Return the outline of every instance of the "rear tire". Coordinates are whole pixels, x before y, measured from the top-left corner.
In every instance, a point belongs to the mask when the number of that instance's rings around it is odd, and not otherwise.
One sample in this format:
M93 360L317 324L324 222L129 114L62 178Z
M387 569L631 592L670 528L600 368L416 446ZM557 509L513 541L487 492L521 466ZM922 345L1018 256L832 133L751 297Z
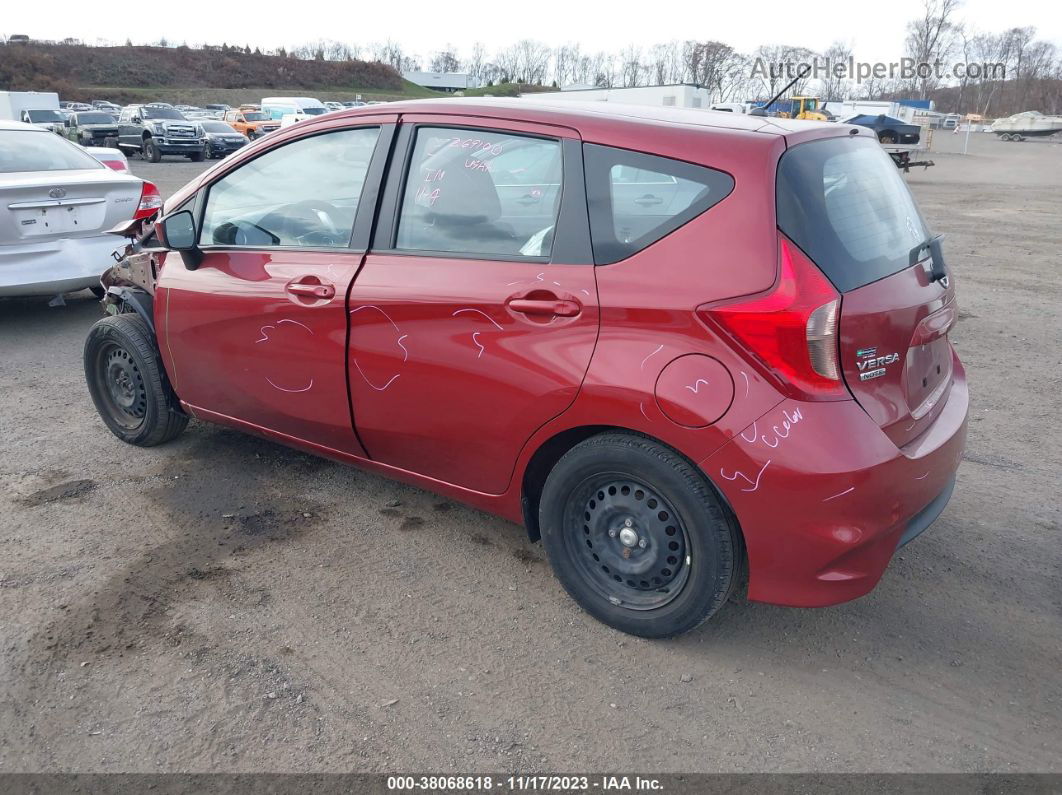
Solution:
M143 158L152 163L157 163L161 161L162 155L156 143L150 137L144 141L143 148Z
M693 464L666 446L644 437L625 433L605 433L578 444L560 459L546 479L539 510L542 539L555 574L571 597L592 616L617 630L646 638L664 638L690 631L719 611L735 587L742 549L737 531L711 485Z
M115 436L127 443L145 447L154 446L172 440L186 428L189 418L182 410L163 369L153 335L144 320L134 313L104 317L93 325L86 340L84 351L84 365L89 392L101 418Z

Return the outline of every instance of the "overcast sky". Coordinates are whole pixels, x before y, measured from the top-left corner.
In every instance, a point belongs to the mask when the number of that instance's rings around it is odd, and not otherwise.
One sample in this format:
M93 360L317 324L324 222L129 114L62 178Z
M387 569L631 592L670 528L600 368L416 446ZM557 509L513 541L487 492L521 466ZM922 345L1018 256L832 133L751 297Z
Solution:
M392 39L401 43L405 51L425 57L451 43L462 53L481 40L491 52L525 37L553 46L574 41L585 51L617 50L631 43L647 46L672 39L719 39L748 54L760 44L787 44L821 50L837 39L852 45L857 60L890 62L901 56L906 22L920 14L921 0L891 0L887 2L820 0L804 3L763 0L737 3L678 0L663 2L548 0L503 3L422 1L362 2L347 0L305 0L295 3L272 0L179 4L152 4L149 11L123 11L120 3L103 12L96 4L66 0L31 3L8 1L0 17L0 34L25 33L33 38L56 39L75 37L94 44L99 37L121 44L128 37L140 44L166 37L170 42L247 44L265 49L329 39L361 44ZM1041 36L1062 48L1062 1L1048 0L965 0L959 16L978 32L996 32L1010 27L1034 25Z

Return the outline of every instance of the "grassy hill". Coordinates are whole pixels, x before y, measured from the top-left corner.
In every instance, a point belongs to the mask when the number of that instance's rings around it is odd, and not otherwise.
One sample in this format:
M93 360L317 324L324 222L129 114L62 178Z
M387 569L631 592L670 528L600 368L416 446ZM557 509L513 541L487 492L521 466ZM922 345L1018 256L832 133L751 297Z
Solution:
M360 93L365 100L431 97L439 94L406 81L392 67L378 62L301 60L284 56L248 53L235 48L198 50L185 47L102 47L34 43L0 46L0 90L58 91L63 99L78 101L105 99L121 103L156 100L192 104L223 102L234 105L245 101L259 101L263 96L282 94L309 95L324 100L348 100Z

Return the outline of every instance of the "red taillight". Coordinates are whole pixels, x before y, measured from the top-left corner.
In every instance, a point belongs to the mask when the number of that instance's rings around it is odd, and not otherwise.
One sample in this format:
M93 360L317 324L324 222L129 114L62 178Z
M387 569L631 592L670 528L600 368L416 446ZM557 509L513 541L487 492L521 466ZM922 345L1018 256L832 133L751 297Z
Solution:
M113 170L120 172L128 172L127 162L121 160L100 160L104 165Z
M156 186L152 182L144 180L142 186L142 190L138 207L133 217L135 221L149 217L162 207L163 203L159 192Z
M842 382L839 361L837 331L841 297L813 263L787 238L780 236L781 273L779 281L769 293L747 300L698 308L699 316L730 336L766 370L792 397L810 400L833 400L846 398L848 394Z

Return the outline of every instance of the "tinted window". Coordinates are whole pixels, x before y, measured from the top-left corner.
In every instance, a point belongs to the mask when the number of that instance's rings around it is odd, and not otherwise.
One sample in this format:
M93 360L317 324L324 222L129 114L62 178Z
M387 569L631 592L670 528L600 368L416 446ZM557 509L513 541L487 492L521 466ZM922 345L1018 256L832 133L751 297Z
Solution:
M780 160L777 185L777 212L779 228L808 254L840 291L844 292L880 279L908 267L911 250L928 238L928 230L906 185L890 157L870 138L843 137L810 142L793 147Z
M331 132L302 139L269 151L230 172L210 187L204 214L200 239L203 244L255 246L341 247L349 244L357 208L367 171L379 134L378 127Z
M584 148L587 197L595 264L607 264L624 259L654 243L726 197L734 187L734 181L728 174L677 160L587 143Z
M510 257L548 257L551 251L562 186L561 146L557 140L460 129L420 128L417 135L403 196L396 248Z
M1 130L0 135L0 173L4 173L104 168L101 163L81 149L65 139L44 130Z
M185 118L177 109L158 107L149 107L145 106L142 110L142 118L147 119L185 120Z
M225 123L218 121L202 121L201 125L206 132L215 133L228 134L232 135L237 134L233 127Z
M77 113L76 120L78 124L114 124L114 118L108 114L104 113Z

